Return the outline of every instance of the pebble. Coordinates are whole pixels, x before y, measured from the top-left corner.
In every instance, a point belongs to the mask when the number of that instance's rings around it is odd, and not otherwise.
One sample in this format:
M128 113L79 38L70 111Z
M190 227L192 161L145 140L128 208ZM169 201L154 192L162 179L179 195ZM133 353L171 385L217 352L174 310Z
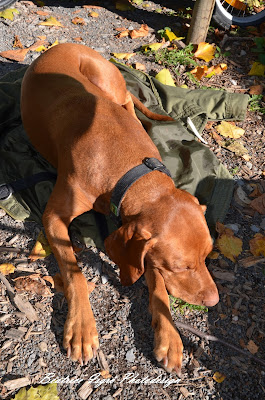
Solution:
M32 353L28 358L27 364L29 368L30 367L34 361L36 357L36 354L34 353Z
M101 280L102 284L106 284L107 283L109 279L107 275L105 275L105 274L101 276Z
M251 162L247 162L246 165L249 169L252 169L253 165Z
M245 50L242 49L240 53L240 56L245 56L247 54Z
M250 227L253 232L258 233L260 230L260 228L255 225L251 225Z
M48 348L47 343L45 342L40 342L38 345L39 349L43 352L46 352Z
M226 224L226 227L230 229L235 233L238 233L239 229L240 226L237 224Z
M237 86L237 81L233 79L230 79L230 82L233 84L231 85Z
M126 360L129 362L134 362L135 360L134 349L130 349L132 350L127 351L126 356Z

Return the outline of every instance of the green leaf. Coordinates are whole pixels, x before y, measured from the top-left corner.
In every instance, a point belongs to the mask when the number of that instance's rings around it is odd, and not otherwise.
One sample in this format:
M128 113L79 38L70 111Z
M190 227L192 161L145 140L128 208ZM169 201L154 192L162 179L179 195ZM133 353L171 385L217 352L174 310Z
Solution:
M260 63L265 65L265 53L261 53L260 55L259 53L258 59Z
M14 8L9 8L11 9L2 10L4 11L0 12L0 17L5 18L3 19L8 19L12 21L13 21L14 17L14 14L19 14L19 11L18 10Z

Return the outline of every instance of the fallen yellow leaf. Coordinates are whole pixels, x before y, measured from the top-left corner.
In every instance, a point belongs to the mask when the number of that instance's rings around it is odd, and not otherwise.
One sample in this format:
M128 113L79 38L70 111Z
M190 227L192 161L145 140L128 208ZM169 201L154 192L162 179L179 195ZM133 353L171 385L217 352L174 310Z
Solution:
M219 234L219 235L216 241L216 246L223 255L232 261L235 262L237 257L241 254L243 245L242 240L234 236L234 234L232 230L228 228L227 228L222 224L219 222L217 222L216 227L216 229Z
M160 71L155 77L157 80L166 85L172 86L176 86L172 77L169 70L168 69L164 69Z
M99 14L96 12L93 11L88 14L90 17L97 18L99 17Z
M157 43L152 43L145 45L142 46L142 49L145 51L151 50L153 51L157 51L163 44L164 43L160 43L156 42Z
M176 38L178 37L174 34L175 33L167 29L165 29L165 33L166 39L170 41L178 39Z
M254 237L254 238L249 241L250 248L250 252L255 256L258 256L263 255L265 258L265 235L264 237L261 233L257 233Z
M8 19L12 21L13 21L14 17L14 14L19 14L19 11L15 8L9 8L11 9L6 9L0 12L0 18Z
M238 156L244 157L245 160L247 155L248 157L248 150L242 145L243 144L239 142L235 142L227 145L226 146L223 142L221 145L229 150L233 152Z
M44 258L51 254L52 252L49 245L48 241L45 236L43 232L41 231L39 234L36 242L29 257L30 260L33 261L38 260L36 259Z
M234 139L240 138L244 133L245 131L241 128L237 127L237 126L230 123L226 121L222 121L216 128L217 132L221 134L222 136L227 137Z
M51 383L47 385L39 385L35 388L31 387L27 390L25 387L19 390L19 392L10 400L35 400L39 399L39 400L43 399L52 400L60 400L58 395L57 388L57 383Z
M43 22L38 25L50 26L54 26L63 27L63 26L55 17L51 16L48 18Z
M213 251L209 253L207 257L207 258L212 259L218 259L219 255L219 253L215 251Z
M115 8L120 11L131 11L135 9L129 2L128 0L118 0L117 2L116 0Z
M227 64L223 63L222 63L220 64L219 64L215 66L210 67L207 72L206 78L209 78L217 74L221 74L224 70L227 70Z
M226 376L223 374L217 371L217 372L214 373L213 378L216 382L221 383L225 380Z
M265 74L265 65L258 62L254 62L252 66L250 71L249 71L248 75L255 76L264 76Z
M136 54L134 53L112 53L113 56L119 59L123 59L128 60L133 56Z
M210 44L205 42L200 42L202 43L199 43L197 51L194 54L195 57L198 58L202 59L207 62L208 62L214 58L215 48L214 46Z
M12 264L8 263L4 263L0 265L0 271L3 275L7 275L14 272L15 270L15 266Z

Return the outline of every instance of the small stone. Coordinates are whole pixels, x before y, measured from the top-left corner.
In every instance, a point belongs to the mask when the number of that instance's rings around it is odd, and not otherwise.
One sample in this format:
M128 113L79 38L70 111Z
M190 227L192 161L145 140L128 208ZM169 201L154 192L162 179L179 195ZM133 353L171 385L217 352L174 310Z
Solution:
M251 162L247 162L246 165L249 169L252 169L253 165Z
M134 349L130 349L132 350L127 351L126 356L126 360L129 362L134 362L135 360Z
M33 363L36 357L36 355L37 354L33 353L28 357L27 364L29 368Z
M226 227L230 229L235 233L238 233L239 229L239 225L237 224L226 224Z
M260 228L254 225L251 225L250 227L253 232L258 233L260 230Z
M47 343L45 342L40 342L38 345L39 349L43 352L46 352L48 348Z
M236 322L238 321L238 316L234 315L233 317L232 315L232 320Z
M47 367L47 365L44 361L42 357L40 357L38 361L38 362L41 368L42 367Z
M231 85L237 86L237 81L233 79L230 79L230 82L233 84Z
M102 284L106 284L107 283L109 278L108 277L107 275L103 275L102 274L101 279Z
M242 49L240 53L240 56L245 56L247 54L245 50Z

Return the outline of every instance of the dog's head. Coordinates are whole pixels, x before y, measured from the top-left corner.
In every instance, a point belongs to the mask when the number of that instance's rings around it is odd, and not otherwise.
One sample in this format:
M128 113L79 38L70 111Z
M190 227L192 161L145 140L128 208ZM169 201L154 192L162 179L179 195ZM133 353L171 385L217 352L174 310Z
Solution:
M177 190L170 196L166 196L158 202L150 203L146 209L140 214L111 234L105 241L106 250L112 259L120 268L120 276L122 285L130 285L137 281L147 268L155 268L159 270L163 277L169 293L190 303L211 306L215 305L219 300L217 288L205 264L205 259L212 249L212 242L204 215L206 207L200 205L197 199L186 192Z

